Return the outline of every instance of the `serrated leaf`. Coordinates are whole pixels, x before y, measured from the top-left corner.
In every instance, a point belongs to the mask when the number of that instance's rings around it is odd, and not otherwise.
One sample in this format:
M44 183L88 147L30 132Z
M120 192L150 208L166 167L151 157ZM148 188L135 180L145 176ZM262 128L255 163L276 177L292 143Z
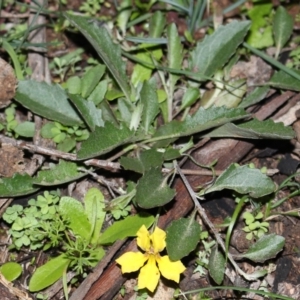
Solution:
M105 69L105 66L100 64L98 65L97 65L88 70L84 75L81 80L81 96L84 98L89 97L92 92L95 88L99 82L104 73Z
M17 173L12 176L14 177L5 178L1 178L0 181L0 197L13 197L27 195L35 192L39 190L39 188L33 187L33 179L27 174L22 175L22 174Z
M71 229L75 235L79 235L82 238L87 241L90 241L91 236L91 232L92 226L88 219L88 217L81 202L71 197L62 197L59 204L59 211L60 213L68 223L68 225Z
M281 236L275 234L272 234L268 235L263 235L255 244L251 245L247 252L245 254L241 255L240 256L240 257L244 257L249 259L255 262L264 262L269 259L273 258L283 249L285 242L285 238Z
M22 271L23 270L21 265L15 262L6 262L8 263L4 263L0 268L0 273L4 276L6 280L11 281L12 281L16 279L21 275Z
M162 11L157 10L152 16L150 19L149 24L149 36L155 38L159 38L161 37L166 23L166 19L164 13L160 12Z
M105 122L104 127L100 127L96 126L95 131L91 133L88 139L83 141L80 149L77 154L77 158L80 160L86 159L102 155L114 149L119 146L124 144L128 142L132 139L134 135L134 131L131 131L127 126L123 124L117 129L113 124L109 122Z
M169 68L176 69L181 69L182 60L183 58L183 47L181 43L180 37L179 37L175 23L172 23L168 26L167 31L167 37L168 41L167 45L168 49L168 64ZM170 88L172 92L179 77L178 75L170 74L169 76Z
M231 121L241 119L247 117L248 115L243 109L235 108L230 109L225 107L211 107L207 109L201 108L192 116L187 116L186 120L182 122L174 120L169 123L165 125L160 127L154 135L154 138L159 137L166 139L175 138L192 135L211 128L215 127L220 126Z
M205 80L210 77L218 70L223 67L228 60L235 52L238 46L242 43L247 32L250 27L250 22L248 21L236 22L238 21L234 21L225 26L219 26L216 31L212 34L205 37L203 41L198 43L195 49L191 53L191 57L190 68L195 74L195 78L199 80Z
M15 97L16 100L25 107L32 111L34 113L51 120L57 121L65 125L73 126L82 124L82 121L77 113L69 102L67 98L66 92L58 85L49 85L44 82L40 82L32 80L23 80L18 82L18 86Z
M30 282L29 283L29 288L30 292L36 292L41 290L51 285L62 277L63 273L67 268L70 262L70 260L66 258L64 254L61 254L61 255L53 259L52 259L45 264L40 267L38 267L31 278Z
M122 60L121 51L120 47L118 45L114 44L109 34L104 26L99 26L96 20L91 22L91 20L85 17L75 15L68 13L64 13L65 17L82 33L91 44L94 48L109 70L116 81L119 85L126 97L126 98L130 100L130 95L131 91L127 81L127 77L125 71L125 64Z
M104 197L100 190L96 188L90 188L86 194L84 198L85 207L85 211L92 227L91 238L91 243L94 244L97 242L103 223L105 219L106 211L103 209L105 208Z
M34 136L35 132L35 123L33 122L26 121L19 124L13 129L14 131L14 132L23 137L27 137L30 138Z
M176 261L188 255L192 251L196 248L197 244L199 243L201 230L200 226L197 222L192 219L186 219L182 218L172 222L170 226L166 230L166 245L167 251L169 256L172 261Z
M218 252L218 247L214 247L211 252L209 259L208 269L210 275L213 279L218 285L222 285L221 284L224 278L225 270L225 266L226 264L225 259L223 255L219 250Z
M86 173L79 172L77 169L78 167L76 163L64 161L65 160L59 160L59 164L55 165L48 170L43 170L39 171L37 175L33 180L34 184L45 186L50 186L62 184L74 181L86 175Z
M155 217L151 215L144 213L142 214L138 214L134 216L131 216L127 217L123 220L114 222L100 237L98 241L101 244L110 244L118 240L124 239L128 237L132 237L136 236L137 231L141 228L142 225L144 225L148 228L152 225L155 219Z
M69 94L69 97L72 102L75 106L91 131L94 131L96 126L102 127L104 124L104 120L103 122L102 117L101 110L97 109L94 103L94 102L83 99L80 95L74 94Z
M142 117L141 124L146 133L148 133L150 125L151 125L159 111L159 105L157 97L156 86L156 85L155 81L145 81L143 85L141 92L140 91L141 102L143 106L143 112Z
M246 165L242 166L237 166L234 164L232 164L220 175L212 186L205 190L205 193L208 193L225 189L231 189L241 194L248 194L254 198L258 198L272 193L275 191L276 187L274 183L268 176L264 174L259 170L250 168Z
M137 205L143 208L149 209L150 208L161 206L171 201L175 195L175 191L168 186L165 179L158 168L151 168L150 170L145 172L144 176L140 179L137 185L137 191L135 200Z
M296 91L300 91L300 82L299 80L283 71L278 71L273 75L268 83L270 85L277 88L283 89ZM292 69L292 70L300 75L300 73L298 70Z
M256 119L247 122L239 125L236 125L232 123L228 123L218 128L217 128L206 134L203 136L212 138L219 137L245 138L248 139L292 139L295 134L292 128L286 126L282 123L276 123L272 120L260 121Z
M274 17L273 28L274 37L276 45L277 50L278 54L280 50L284 47L286 43L289 39L293 31L293 20L292 16L288 13L284 7L280 6L277 9Z

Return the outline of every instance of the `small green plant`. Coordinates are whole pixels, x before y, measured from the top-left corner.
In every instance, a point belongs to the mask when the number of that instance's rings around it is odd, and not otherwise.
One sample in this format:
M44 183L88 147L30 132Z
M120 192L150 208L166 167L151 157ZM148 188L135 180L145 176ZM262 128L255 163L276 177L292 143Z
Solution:
M290 61L287 62L287 67L291 68L298 69L300 68L300 47L297 47L297 48L291 51L289 57L290 57Z
M193 272L195 273L199 273L200 275L201 276L206 275L208 271L209 258L210 256L212 247L215 245L215 241L213 241L209 242L204 240L208 239L208 232L206 231L203 232L201 232L201 234L200 238L204 247L204 250L199 250L198 253L198 257L196 261L196 265L197 265Z
M73 74L75 74L76 71L81 70L81 67L75 65L82 59L81 56L84 50L81 48L79 48L74 51L67 54L61 57L55 57L49 66L52 71L53 74L59 76L60 81L62 82L66 79L65 78L68 73Z
M107 204L105 209L110 212L115 220L128 216L129 212L131 211L131 207L129 204L135 195L136 191L133 185L130 182L130 186L129 188L130 192L124 195L122 195L114 199Z
M9 232L12 237L12 243L10 248L14 248L19 249L24 246L28 247L32 250L41 249L46 250L59 244L62 240L66 228L66 224L58 214L58 207L59 195L55 192L51 192L45 191L43 195L39 195L36 199L32 199L28 201L28 206L24 208L22 205L15 205L8 207L3 215L3 219L12 226Z
M29 138L34 136L35 128L35 124L32 122L27 121L23 122L19 122L16 118L16 104L12 104L6 108L4 112L5 116L5 120L2 125L0 122L0 131L5 130L5 134L8 136L12 137L13 136L17 138L19 136L25 137Z
M80 6L79 10L85 13L85 15L90 16L94 16L100 11L101 7L100 3L101 4L104 3L104 0L85 0L81 6Z
M57 122L49 122L42 127L41 132L41 136L44 138L52 139L57 145L57 149L61 151L68 152L74 149L76 145L76 142L85 140L89 137L89 133L87 129L82 129L77 126L70 127L64 126L61 124Z
M262 236L267 232L268 232L269 223L267 222L262 221L263 217L263 213L261 212L255 215L249 212L244 212L243 217L247 226L244 227L243 230L248 233L246 236L247 239L250 240L254 237L260 238Z
M13 135L13 131L14 129L18 124L17 120L15 118L15 113L16 113L15 109L16 105L15 104L11 104L10 106L6 108L4 112L5 114L5 120L4 124L0 124L0 128L1 132L4 128L6 131L6 135L11 136Z
M100 232L105 216L103 196L99 190L92 188L87 193L85 197L85 207L79 201L69 197L64 197L60 198L57 193L48 191L34 199L29 200L28 207L24 208L20 205L15 205L8 208L3 215L3 219L11 225L10 233L12 237L14 247L18 249L22 247L28 247L33 250L42 248L44 251L56 247L62 254L54 258L44 265L37 269L30 282L30 291L38 291L50 285L60 278L68 266L78 274L83 274L87 268L94 267L104 254L103 248L98 243ZM54 269L57 271L51 277L47 274L52 274ZM60 271L56 270L62 267Z

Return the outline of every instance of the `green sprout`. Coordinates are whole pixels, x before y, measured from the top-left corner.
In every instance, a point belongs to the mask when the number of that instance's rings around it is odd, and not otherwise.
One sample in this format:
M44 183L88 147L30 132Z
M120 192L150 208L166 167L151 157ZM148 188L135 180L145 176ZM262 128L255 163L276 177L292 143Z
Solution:
M6 108L4 112L5 116L5 121L1 124L0 122L0 131L5 130L5 134L8 136L17 138L19 136L25 137L29 138L34 136L35 128L35 124L32 122L26 121L21 123L17 121L16 116L16 104L12 104Z
M79 128L79 126L67 127L57 122L49 122L42 127L41 132L41 136L44 138L52 139L57 145L57 149L61 151L68 152L74 149L76 145L76 142L85 140L88 138L89 134L88 130Z
M11 248L19 249L24 246L28 247L32 250L43 248L45 250L58 245L62 239L64 230L66 228L63 220L57 215L59 197L57 193L45 191L43 195L39 195L36 200L32 199L28 201L28 207L24 208L20 205L14 205L7 208L3 215L3 219L9 224L11 224L11 228L9 231L12 237L13 242Z
M94 16L99 12L101 8L100 4L104 3L104 0L87 0L80 6L79 10L85 13L85 15L90 16Z
M268 232L269 223L267 222L261 221L263 218L263 214L264 213L260 212L255 216L251 213L250 212L246 212L242 215L245 220L246 226L242 229L247 233L246 238L246 239L250 240L254 237L260 238L263 235L267 232Z
M75 74L76 71L81 70L81 67L76 66L77 63L82 60L81 55L83 52L83 48L79 48L74 51L67 54L61 57L55 57L49 66L52 71L53 74L59 76L61 82L62 82L66 79L65 78L68 73Z

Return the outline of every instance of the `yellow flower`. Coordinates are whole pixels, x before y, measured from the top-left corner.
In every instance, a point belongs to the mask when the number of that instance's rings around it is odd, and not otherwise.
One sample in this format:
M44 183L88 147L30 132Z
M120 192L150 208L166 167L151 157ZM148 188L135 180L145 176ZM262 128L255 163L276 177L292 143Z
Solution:
M154 291L158 283L161 273L165 278L179 282L180 275L185 269L184 265L179 261L172 262L167 255L161 257L159 253L166 247L166 233L157 226L152 234L150 234L144 224L137 233L137 245L146 253L136 252L127 252L115 261L121 265L122 274L123 273L135 272L141 268L138 278L138 289L146 288L152 292Z

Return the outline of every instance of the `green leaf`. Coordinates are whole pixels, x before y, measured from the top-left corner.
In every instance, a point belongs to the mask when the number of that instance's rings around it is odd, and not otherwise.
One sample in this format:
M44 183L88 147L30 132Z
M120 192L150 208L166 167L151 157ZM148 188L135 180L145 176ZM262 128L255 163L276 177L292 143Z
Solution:
M269 235L265 235L260 238L255 244L251 245L247 252L246 253L239 256L240 257L248 258L249 259L255 262L264 262L269 259L274 258L277 254L279 252L283 249L285 242L285 238L281 236L275 234L271 234Z
M74 181L86 175L86 173L78 172L77 168L78 168L77 164L72 162L68 162L63 160L59 160L59 164L54 165L53 164L49 170L43 170L39 171L37 175L33 180L34 184L45 186L51 186L65 183Z
M245 97L239 105L238 107L242 108L246 108L259 102L264 99L268 93L270 89L268 86L264 86L262 87L256 87L249 95Z
M76 140L74 138L68 137L67 138L63 138L65 139L57 145L57 150L64 152L68 152L75 148L76 144Z
M295 133L291 127L287 127L282 123L276 123L272 120L260 121L256 119L252 120L239 125L236 125L232 123L228 123L216 129L215 129L204 135L206 137L231 137L235 138L258 139L290 139L294 138Z
M136 236L137 231L144 225L148 228L154 223L155 217L149 214L145 213L141 214L141 213L134 216L129 216L123 220L114 222L100 237L98 241L101 244L110 244L118 240L124 239L128 237L132 237Z
M211 107L207 109L201 108L192 116L187 116L186 120L182 122L174 120L169 123L165 125L160 127L154 135L154 139L158 137L165 139L171 138L175 138L192 135L208 129L222 125L231 121L241 119L247 117L248 115L243 109L235 108L230 109L225 107Z
M159 111L159 105L157 97L156 88L156 82L152 80L153 81L148 81L144 82L141 92L140 91L141 102L143 106L143 112L142 117L141 124L146 133L148 133L150 125L151 125Z
M33 179L27 174L22 175L17 173L12 176L14 177L5 178L1 178L0 181L0 197L13 197L26 195L31 194L39 190L39 188L37 188L33 187Z
M93 131L94 131L96 126L102 127L104 124L104 120L103 122L102 117L101 110L97 109L94 103L94 102L83 99L80 95L74 94L69 94L70 99L78 110L80 114L92 132Z
M154 38L158 38L161 37L162 34L166 23L166 19L164 13L163 14L160 10L155 11L155 12L150 20L149 25L149 36Z
M66 270L67 269L70 262L70 260L66 258L64 254L61 254L61 255L53 259L52 259L45 264L40 267L38 267L31 278L30 282L29 283L29 291L32 292L36 292L41 290L51 285L61 278L63 274Z
M6 262L8 263L4 263L0 268L0 273L4 276L6 280L11 281L15 280L16 279L21 275L22 271L22 266L19 264L15 262Z
M214 247L211 252L209 259L208 269L210 275L213 279L218 285L222 285L221 284L224 278L225 270L225 266L226 264L225 259L223 255L219 250L218 252L218 247Z
M138 158L128 157L122 156L120 159L120 163L122 167L126 170L130 170L135 172L143 174L144 172L144 168L142 163Z
M176 69L181 69L181 67L183 56L183 47L180 40L175 23L171 23L168 27L167 29L167 33L168 45L167 43L168 51L168 64L169 68ZM170 74L169 77L170 88L172 92L174 88L177 81L180 77L178 75Z
M131 170L142 174L154 167L159 167L162 165L163 161L163 154L162 152L158 152L155 148L151 148L153 149L146 150L140 153L140 157L136 158L122 156L120 160L120 162L122 166L125 170Z
M143 208L149 209L154 207L161 206L171 201L175 195L175 191L169 187L166 181L166 177L165 179L158 168L151 168L150 170L145 172L144 176L140 179L137 185L137 191L135 200L137 205Z
M92 224L91 241L92 245L96 243L99 237L102 226L105 219L106 211L104 210L105 206L104 201L104 197L100 190L96 188L93 188L89 189L84 198L85 207L85 211L91 224Z
M182 218L172 222L170 226L166 230L166 245L167 251L169 256L172 261L176 261L186 256L195 249L200 239L201 230L200 225L192 218L188 219Z
M91 231L92 227L90 222L89 222L87 214L86 214L82 204L77 200L71 197L62 197L59 204L59 211L64 218L64 219L68 221L68 225L71 229L75 235L78 235L87 241L90 241L91 235Z
M188 107L189 107L195 103L198 98L199 100L200 92L199 88L197 88L189 87L186 91L184 95L183 94L182 102L180 108L180 110L184 109Z
M259 170L250 168L246 165L242 166L237 166L234 164L232 164L220 175L212 186L205 190L205 193L208 193L225 189L231 189L241 194L248 194L254 198L258 198L272 193L275 191L276 187L273 181Z
M26 121L19 124L13 129L15 133L16 133L21 136L24 137L30 138L34 136L35 132L35 123L33 122Z
M18 86L15 97L16 100L25 107L32 111L34 113L51 120L57 121L65 125L73 126L82 124L82 121L72 106L69 102L67 98L66 92L58 85L49 85L44 82L40 82L32 80L23 80L18 82Z
M242 43L247 32L250 26L250 22L248 21L236 22L238 21L234 21L225 26L219 26L216 31L212 34L205 37L203 41L198 43L195 49L191 53L190 69L195 72L195 78L199 80L205 80L213 75L218 70L222 68L229 59L235 52L238 46Z
M116 81L119 85L126 97L129 101L131 92L127 81L127 77L125 71L125 64L122 60L120 47L118 45L114 44L109 34L104 26L100 26L95 22L91 22L91 20L85 17L75 15L68 13L64 13L65 17L82 33L91 44L94 48L109 70Z
M251 26L250 31L247 38L247 42L252 46L259 49L271 46L273 45L272 27L268 20L271 16L272 12L272 3L266 3L262 2L260 3L256 3L252 8L248 10L248 15L252 22Z
M135 132L132 131L124 124L117 128L110 122L105 122L104 127L96 127L95 131L91 133L88 139L82 142L81 148L77 154L77 159L82 160L102 155L109 152L119 146L125 144L131 140Z
M277 88L283 89L296 91L300 91L300 81L293 76L292 76L288 74L284 71L278 71L273 75L268 83L270 85ZM300 75L300 71L293 69L291 69L295 72Z
M95 88L99 82L104 73L105 69L105 66L100 64L98 65L97 65L88 70L84 75L81 80L81 95L83 98L87 98L92 92Z
M80 94L81 90L81 79L77 76L72 76L67 79L66 85L69 93L72 94Z
M87 100L90 101L94 102L95 105L97 105L102 102L107 91L108 83L108 81L107 80L103 80L98 83L98 84L90 95Z
M277 57L280 51L285 45L289 39L293 31L293 17L288 13L284 7L280 6L279 6L276 11L274 18L273 27L274 38L275 40Z
M137 63L136 63L133 69L133 72L131 76L131 81L134 87L138 86L139 83L149 80L153 71L149 66ZM153 64L153 61L150 55L150 54L142 52L137 54L136 57L138 59L145 62L146 63Z

